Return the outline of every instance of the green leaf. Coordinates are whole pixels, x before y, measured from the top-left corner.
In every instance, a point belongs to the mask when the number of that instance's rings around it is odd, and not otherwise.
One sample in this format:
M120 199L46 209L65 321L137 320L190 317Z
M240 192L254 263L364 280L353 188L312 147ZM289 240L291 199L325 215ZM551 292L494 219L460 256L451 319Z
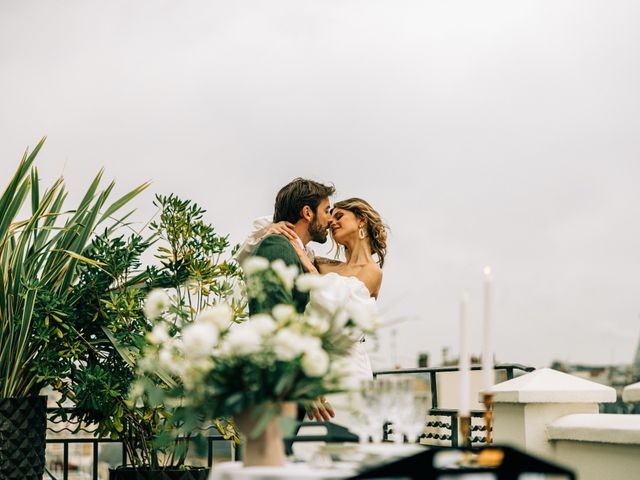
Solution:
M263 412L260 416L252 432L248 436L252 439L259 437L264 431L269 423L278 415L278 410L277 406L273 405L269 405Z
M100 267L107 266L107 264L103 262L96 261L79 254L72 251L66 250L61 250L66 253L71 257L73 258L92 265Z
M116 212L138 195L145 190L150 186L150 182L146 182L124 195L109 206L103 214L99 221L96 223L101 224L105 220L110 217Z

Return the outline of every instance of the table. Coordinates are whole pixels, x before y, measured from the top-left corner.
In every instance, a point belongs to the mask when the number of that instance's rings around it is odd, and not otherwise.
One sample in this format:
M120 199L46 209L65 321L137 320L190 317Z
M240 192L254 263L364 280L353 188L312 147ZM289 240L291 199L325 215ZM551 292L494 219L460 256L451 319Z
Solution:
M344 479L356 475L356 470L353 464L340 465L340 463L335 463L333 468L316 468L307 463L289 463L283 467L243 467L242 462L225 462L213 466L208 480L271 480L288 479L317 480Z
M311 462L289 462L283 467L243 467L242 462L227 462L214 465L208 480L266 480L289 479L316 480L343 479L355 476L358 472L359 463L351 461L333 461L330 467L320 467ZM325 450L334 452L343 449L356 450L362 454L368 455L383 461L411 455L424 450L423 446L411 445L373 444L361 445L355 444L323 444Z

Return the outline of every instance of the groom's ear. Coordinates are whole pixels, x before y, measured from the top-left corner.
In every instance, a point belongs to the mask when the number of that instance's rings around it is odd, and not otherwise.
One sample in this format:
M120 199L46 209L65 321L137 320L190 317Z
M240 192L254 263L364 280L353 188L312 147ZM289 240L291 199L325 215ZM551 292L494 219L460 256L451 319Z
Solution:
M313 211L310 207L309 205L304 205L301 211L301 217L309 222L313 221L314 215Z

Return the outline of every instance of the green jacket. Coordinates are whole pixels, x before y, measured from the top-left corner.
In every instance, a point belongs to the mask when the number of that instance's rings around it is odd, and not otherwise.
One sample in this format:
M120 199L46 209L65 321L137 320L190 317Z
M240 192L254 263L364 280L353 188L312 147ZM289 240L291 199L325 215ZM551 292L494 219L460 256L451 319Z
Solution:
M249 298L249 310L251 315L262 313L271 313L272 308L279 304L290 304L295 306L297 311L301 313L305 310L310 295L306 292L300 292L294 286L293 295L288 292L285 286L278 284L276 285L265 285L266 298L261 299L253 298ZM265 258L271 262L277 259L281 259L288 265L296 265L301 273L304 271L302 264L294 248L286 237L279 235L268 235L260 242L251 255Z

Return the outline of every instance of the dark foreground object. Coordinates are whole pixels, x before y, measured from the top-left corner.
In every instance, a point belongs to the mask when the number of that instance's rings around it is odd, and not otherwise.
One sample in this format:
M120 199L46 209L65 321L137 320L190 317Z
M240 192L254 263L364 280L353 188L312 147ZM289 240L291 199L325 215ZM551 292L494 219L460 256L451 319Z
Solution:
M188 470L170 469L149 470L147 469L136 469L132 467L121 467L114 469L109 469L109 480L207 480L209 473L209 469L204 467L192 467Z
M46 439L46 395L20 398L0 398L0 479L7 480L41 480L44 472Z
M452 448L436 447L425 448L424 452L389 463L372 468L349 479L353 480L381 478L430 479L451 479L475 473L482 474L482 479L511 480L516 480L523 474L552 474L554 479L576 480L575 473L561 466L544 461L511 447L503 446L489 446L481 448L474 448L467 451L481 456L484 452L488 458L499 459L492 467L475 465L461 468L454 462L447 462L443 455L453 458L458 453L462 455L465 450Z

